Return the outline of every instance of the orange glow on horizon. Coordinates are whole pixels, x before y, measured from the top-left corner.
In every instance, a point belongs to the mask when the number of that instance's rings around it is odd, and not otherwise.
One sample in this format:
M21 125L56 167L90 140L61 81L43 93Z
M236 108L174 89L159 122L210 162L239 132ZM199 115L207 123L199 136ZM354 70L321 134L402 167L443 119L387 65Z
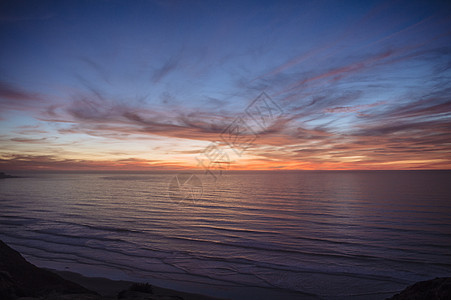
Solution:
M185 163L175 162L158 162L141 159L113 160L54 160L42 158L36 159L31 158L27 159L22 158L20 159L0 159L0 169L10 171L21 170L65 171L141 171L164 170L180 170L203 171L202 166ZM244 161L237 161L221 168L210 166L211 171L246 170L411 170L434 169L451 169L451 163L444 159L418 160L402 160L386 162L368 162L362 161L344 162L302 162L294 160L275 160L253 159Z

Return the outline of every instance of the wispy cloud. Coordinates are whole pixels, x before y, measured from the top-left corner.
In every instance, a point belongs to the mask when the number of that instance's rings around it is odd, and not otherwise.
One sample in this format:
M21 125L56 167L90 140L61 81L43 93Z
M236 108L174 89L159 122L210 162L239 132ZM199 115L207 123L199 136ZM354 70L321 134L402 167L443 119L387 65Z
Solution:
M5 103L11 103L11 101L27 101L40 100L40 96L36 93L29 92L15 86L6 82L0 82L0 99L2 104Z
M0 82L1 140L4 166L22 168L110 168L195 167L194 155L211 141L227 149L220 136L238 116L250 122L253 131L240 134L256 137L243 156L235 160L233 168L373 169L378 168L445 168L450 166L451 64L449 6L437 4L386 1L378 4L348 7L334 6L338 14L315 4L292 5L288 3L270 10L250 5L251 16L233 7L189 5L179 2L169 6L146 3L159 13L151 18L135 9L133 14L123 13L124 23L103 25L89 15L80 28L55 14L62 27L48 29L39 17L49 13L46 9L33 12L19 4L1 21L5 22L5 46L2 50L2 78ZM246 115L245 108L264 90L282 109L284 113L262 129ZM142 152L121 161L126 155L121 147L143 147ZM54 149L73 152L64 156L46 155ZM99 152L109 156L101 161Z
M157 83L165 77L171 72L174 71L177 67L179 63L179 58L175 57L172 57L169 59L162 65L155 70L152 75L152 82Z
M151 160L132 158L113 160L93 160L71 159L59 158L61 157L50 155L15 155L4 155L0 156L0 167L4 170L28 170L32 169L39 170L141 170L148 170L152 169L157 170L167 170L174 169L174 170L186 168L186 166L180 164Z

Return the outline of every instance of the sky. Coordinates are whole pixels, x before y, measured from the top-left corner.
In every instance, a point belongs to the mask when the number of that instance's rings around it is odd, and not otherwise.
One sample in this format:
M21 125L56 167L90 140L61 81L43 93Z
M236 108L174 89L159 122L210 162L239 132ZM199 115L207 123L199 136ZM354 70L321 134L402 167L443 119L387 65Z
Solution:
M153 1L19 1L0 1L0 170L90 170L229 169L275 170L284 169L312 170L395 169L451 169L451 4L447 1Z

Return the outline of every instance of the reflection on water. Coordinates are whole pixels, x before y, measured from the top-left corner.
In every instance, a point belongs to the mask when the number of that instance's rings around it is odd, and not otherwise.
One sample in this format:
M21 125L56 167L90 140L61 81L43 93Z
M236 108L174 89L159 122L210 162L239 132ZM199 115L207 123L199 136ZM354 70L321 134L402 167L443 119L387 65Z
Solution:
M203 181L203 197L194 203L177 204L167 193L174 173L124 174L36 174L27 178L0 180L0 238L24 254L37 265L71 269L85 274L137 280L231 297L241 297L250 291L270 298L276 295L291 297L318 295L324 297L383 298L415 281L449 275L451 268L451 233L450 172L446 171L320 171L288 172L228 172L216 182Z

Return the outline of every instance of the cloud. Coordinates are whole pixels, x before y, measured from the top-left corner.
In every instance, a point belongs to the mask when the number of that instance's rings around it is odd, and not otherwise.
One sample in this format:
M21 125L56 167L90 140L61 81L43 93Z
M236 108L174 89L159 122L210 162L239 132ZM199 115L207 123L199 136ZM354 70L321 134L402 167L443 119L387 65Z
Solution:
M13 101L28 101L39 100L40 96L36 93L31 93L16 87L6 82L1 82L0 80L0 100L2 104L6 102L7 103L12 100Z
M161 66L154 71L152 76L152 80L154 83L158 83L160 81L170 73L176 69L179 63L179 58L177 58L173 56L169 59Z
M152 160L133 158L114 160L93 160L69 159L51 155L36 155L14 154L0 156L0 168L4 170L158 170L162 169L166 170L171 169L183 169L188 167L182 164Z
M112 88L109 79L117 77L95 59L82 57L84 68L99 81L77 76L84 90L75 91L70 87L72 95L67 95L57 104L45 102L44 96L30 92L23 86L18 87L6 82L0 82L0 108L30 110L60 135L73 135L76 140L83 134L103 138L90 141L127 142L131 139L169 141L176 139L211 142L220 141L222 132L238 117L244 116L245 102L252 99L264 89L287 113L264 128L255 130L256 138L238 163L241 167L270 168L435 168L449 166L451 102L449 98L451 91L449 76L451 51L447 44L449 32L442 30L430 35L414 33L435 21L434 17L408 18L404 15L373 30L367 30L366 25L376 25L369 21L386 13L388 2L378 6L345 28L337 35L301 53L271 51L275 45L268 43L266 55L256 51L241 55L243 49L222 48L222 41L228 33L217 34L213 42L205 43L204 51L193 55L193 49L160 59L154 66L150 79L154 84L148 98L139 102L134 95L124 96L130 86L128 81ZM136 158L121 161L105 161L73 160L50 156L17 156L4 158L19 167L25 167L26 163L37 168L144 168L163 164ZM34 137L8 136L5 140L30 149L41 143L53 147L50 130L46 134ZM198 93L175 81L187 74L187 82L201 81L212 75L213 80L207 82L225 89L208 93L200 84ZM162 151L183 155L196 154L193 150L177 151L164 145ZM24 129L21 133L40 134L39 129ZM276 59L266 57L275 53L282 55ZM201 101L190 101L194 93ZM123 96L115 96L113 91L119 91ZM166 84L174 89L164 91ZM283 60L283 55L293 55L288 59ZM228 86L228 78L235 86ZM291 49L306 49L300 46ZM225 33L230 26L224 26Z
M330 113L342 113L357 112L374 107L388 103L385 101L380 101L375 103L363 105L345 106L343 106L328 108L325 109L325 112Z
M73 123L70 127L61 128L59 133L84 133L97 136L113 137L121 139L128 135L149 135L200 140L210 140L219 139L219 135L232 120L232 116L222 115L213 112L194 110L190 112L183 107L173 106L171 111L153 109L149 107L145 107L140 103L132 101L125 102L110 99L97 90L93 92L81 94L75 98L65 110L59 109L58 111L50 107L45 113L45 120L54 122Z
M94 70L97 75L104 81L107 83L111 84L109 77L110 77L106 69L99 63L94 60L89 58L90 57L86 57L82 56L84 57L80 57L80 60L88 66L93 70Z
M13 139L9 139L14 142L27 143L43 143L47 141L49 139L45 138L34 139L32 138L11 138Z

